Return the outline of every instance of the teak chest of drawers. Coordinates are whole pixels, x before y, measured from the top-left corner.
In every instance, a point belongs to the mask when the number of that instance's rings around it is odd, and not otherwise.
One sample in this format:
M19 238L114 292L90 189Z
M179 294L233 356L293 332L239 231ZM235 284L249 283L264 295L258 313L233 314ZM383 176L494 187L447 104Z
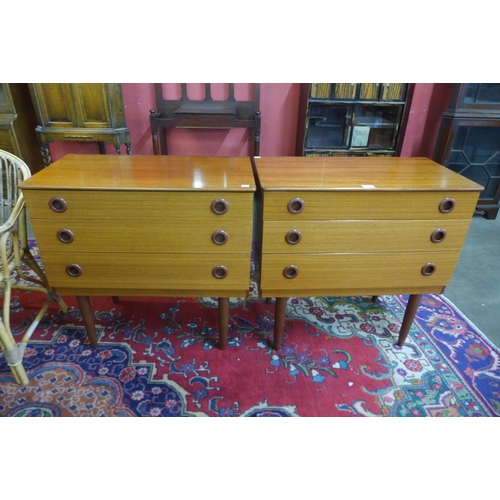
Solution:
M227 341L229 297L247 297L250 289L250 262L252 238L252 223L255 183L249 158L214 157L68 155L33 176L21 184L44 266L50 283L61 294L76 295L92 345L98 345L89 296L214 296L219 298L219 325L220 347L225 349Z
M279 349L285 318L287 296L330 296L400 294L411 294L397 343L403 346L423 293L442 293L452 277L477 201L481 186L425 158L381 158L269 157L254 159L254 168L258 178L259 198L258 211L262 213L261 244L261 265L258 271L260 297L276 297L276 312L274 330L274 348Z

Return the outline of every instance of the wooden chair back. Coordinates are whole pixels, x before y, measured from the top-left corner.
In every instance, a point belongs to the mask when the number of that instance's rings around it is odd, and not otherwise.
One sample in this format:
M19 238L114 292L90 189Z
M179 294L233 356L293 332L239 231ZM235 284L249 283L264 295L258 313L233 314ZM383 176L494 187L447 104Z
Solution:
M154 153L156 155L168 155L167 136L167 128L196 128L223 129L241 127L253 129L253 140L251 144L251 156L259 156L261 115L259 110L260 100L260 84L253 83L253 100L235 100L234 83L229 83L229 94L227 100L214 100L211 95L211 83L205 83L205 95L203 99L193 100L188 97L187 84L181 83L181 96L179 100L169 99L164 99L162 84L158 82L155 86L157 110L150 110L150 121Z

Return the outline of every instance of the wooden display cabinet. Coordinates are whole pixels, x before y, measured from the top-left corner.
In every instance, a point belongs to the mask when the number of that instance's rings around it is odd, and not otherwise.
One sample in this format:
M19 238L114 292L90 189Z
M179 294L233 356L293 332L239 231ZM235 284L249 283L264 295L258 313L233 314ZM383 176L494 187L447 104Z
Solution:
M483 213L486 219L496 219L500 206L500 83L460 83L453 86L448 109L444 113L433 157L435 161L460 174L482 185L484 189L479 198L476 210Z
M33 174L43 168L42 156L37 145L37 139L35 130L36 124L35 115L27 83L0 83L0 148L21 158L28 166Z
M393 156L397 154L401 129L405 116L406 104L409 93L409 83L311 83L302 85L299 115L299 122L296 155L301 156Z
M116 149L116 153L120 155L120 146L125 143L127 150L127 154L131 154L130 134L126 124L121 85L116 83L32 83L30 89L38 122L37 131L45 165L49 165L52 161L50 155L48 144L54 141L92 141L99 142L100 153L104 154L104 142L112 143Z

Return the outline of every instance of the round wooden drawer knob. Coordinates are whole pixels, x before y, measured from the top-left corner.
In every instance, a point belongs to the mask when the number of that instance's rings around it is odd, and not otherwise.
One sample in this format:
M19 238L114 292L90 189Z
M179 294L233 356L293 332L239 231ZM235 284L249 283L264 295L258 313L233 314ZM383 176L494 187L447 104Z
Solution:
M49 201L49 205L52 210L56 212L61 213L65 212L68 208L67 203L63 198L59 197L51 197Z
M452 198L445 198L440 202L439 207L439 211L442 213L446 214L451 212L454 209L456 201Z
M298 275L299 271L297 267L293 265L288 265L290 266L285 267L283 271L283 274L286 278L291 279L295 278Z
M427 276L431 276L436 270L436 265L433 263L428 263L424 265L421 270L422 275Z
M297 230L291 230L286 233L285 238L285 239L287 243L293 245L297 244L301 241L302 237L301 232Z
M228 203L226 200L222 199L216 199L212 202L211 207L211 209L213 213L217 215L221 215L225 214L228 210Z
M81 267L77 264L70 264L66 266L66 271L69 276L73 277L77 277L81 276L83 272Z
M227 277L228 273L228 269L224 266L220 265L221 266L215 266L212 270L212 274L215 278L219 279L223 279Z
M300 198L294 198L289 201L287 207L289 212L293 214L298 214L302 212L304 210L305 206L305 202Z
M447 233L445 229L444 229L438 228L440 229L436 229L431 235L431 238L430 238L433 243L438 243L442 242L445 238Z
M61 229L57 231L57 236L60 241L67 244L72 243L74 240L74 235L71 230L67 229Z
M221 230L218 230L213 232L211 238L213 243L217 245L223 245L227 243L228 239L228 235L225 231Z

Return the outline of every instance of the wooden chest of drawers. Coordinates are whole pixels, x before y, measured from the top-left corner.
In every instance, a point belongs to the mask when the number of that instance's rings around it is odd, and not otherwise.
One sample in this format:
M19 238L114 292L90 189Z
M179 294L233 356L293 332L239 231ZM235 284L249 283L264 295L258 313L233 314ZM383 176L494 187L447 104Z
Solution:
M21 184L44 266L50 283L60 294L77 295L89 336L95 336L88 295L167 296L215 296L219 298L219 319L220 347L226 347L228 304L229 297L245 297L249 294L253 203L255 184L249 158L212 157L68 155Z
M279 348L285 313L287 296L329 296L399 294L410 294L410 299L397 344L403 344L423 293L441 293L450 281L473 214L481 186L425 158L358 158L278 157L274 158L255 158L254 163L261 195L259 210L262 214L261 243L261 267L259 271L259 296L277 298L274 338L275 348Z

